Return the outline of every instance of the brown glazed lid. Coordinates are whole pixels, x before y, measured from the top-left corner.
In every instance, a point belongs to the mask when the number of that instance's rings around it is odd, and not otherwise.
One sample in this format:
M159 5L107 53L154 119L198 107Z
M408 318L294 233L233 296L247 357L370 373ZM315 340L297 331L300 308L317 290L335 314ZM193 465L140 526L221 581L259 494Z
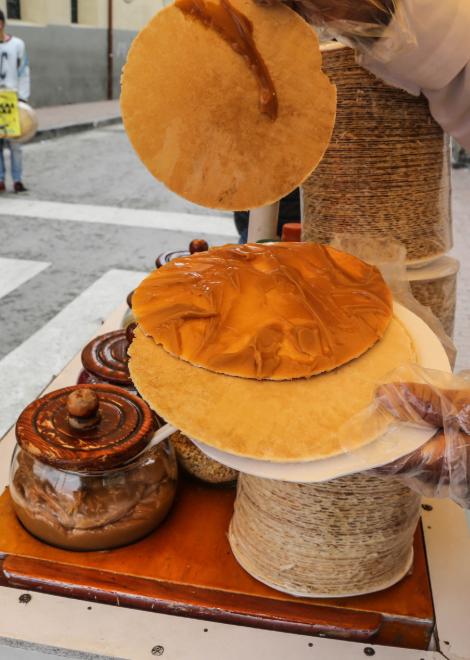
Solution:
M189 252L184 250L178 251L169 251L161 253L157 258L155 264L157 269L176 258L184 256L189 256Z
M104 334L97 337L88 343L83 350L81 356L83 367L89 372L101 379L117 385L126 386L133 386L129 373L128 366L128 356L127 354L129 342L126 336L126 330L122 329Z
M16 438L20 447L40 461L58 468L74 471L98 471L117 467L129 461L146 447L156 427L152 412L143 400L119 387L106 384L70 386L50 393L32 402L21 414L16 425Z
M193 239L189 245L188 250L170 251L162 253L157 257L156 262L156 268L159 268L173 260L173 259L185 256L188 256L197 252L203 252L208 250L209 246L207 242L203 239Z

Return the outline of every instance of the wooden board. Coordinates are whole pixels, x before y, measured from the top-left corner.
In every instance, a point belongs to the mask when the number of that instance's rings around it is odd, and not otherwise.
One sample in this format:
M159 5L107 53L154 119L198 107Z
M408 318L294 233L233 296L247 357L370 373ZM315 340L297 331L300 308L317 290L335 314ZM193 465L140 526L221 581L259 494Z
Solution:
M379 643L421 649L427 648L434 623L433 611L421 531L417 532L415 542L415 560L412 573L394 587L380 593L356 598L319 600L291 597L269 588L256 581L239 566L231 553L226 534L233 509L234 491L214 489L183 478L175 506L164 524L150 536L136 544L112 551L75 553L50 547L31 537L15 518L8 490L0 497L0 555L4 582L9 585L101 602L271 629L322 635L359 641L373 641Z

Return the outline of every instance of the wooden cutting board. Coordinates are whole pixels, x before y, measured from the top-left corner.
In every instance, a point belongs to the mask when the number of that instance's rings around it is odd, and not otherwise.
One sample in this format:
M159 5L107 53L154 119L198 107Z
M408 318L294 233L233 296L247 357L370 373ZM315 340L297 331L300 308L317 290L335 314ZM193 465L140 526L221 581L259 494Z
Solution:
M227 531L232 512L235 492L206 486L182 477L175 506L159 530L134 545L106 552L71 552L50 547L30 536L16 519L7 489L0 498L0 580L3 584L60 595L166 613L277 630L421 649L427 649L434 624L433 609L421 529L417 530L415 541L415 558L412 572L394 587L372 595L341 599L311 599L291 597L261 584L245 572L234 559L227 540Z

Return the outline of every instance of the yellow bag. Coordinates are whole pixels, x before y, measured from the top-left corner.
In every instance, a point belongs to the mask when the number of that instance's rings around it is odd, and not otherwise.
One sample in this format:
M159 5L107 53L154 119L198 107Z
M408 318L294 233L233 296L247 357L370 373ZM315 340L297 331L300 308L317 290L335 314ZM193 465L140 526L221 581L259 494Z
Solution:
M19 137L21 134L20 117L18 103L18 96L16 92L17 91L5 90L0 89L0 138L12 138Z

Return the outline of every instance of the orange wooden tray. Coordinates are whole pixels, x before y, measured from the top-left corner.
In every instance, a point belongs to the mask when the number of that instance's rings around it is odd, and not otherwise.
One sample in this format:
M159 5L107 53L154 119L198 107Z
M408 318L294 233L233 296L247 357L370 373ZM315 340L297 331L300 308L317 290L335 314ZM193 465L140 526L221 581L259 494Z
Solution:
M106 552L75 553L50 547L30 536L16 519L7 489L0 498L0 582L6 585L101 602L192 617L264 628L426 650L435 624L421 528L417 530L415 541L415 558L412 572L394 587L372 595L341 599L311 599L292 597L265 586L248 575L235 561L227 541L227 530L232 513L235 491L211 488L182 477L175 506L166 521L156 532L134 545Z

